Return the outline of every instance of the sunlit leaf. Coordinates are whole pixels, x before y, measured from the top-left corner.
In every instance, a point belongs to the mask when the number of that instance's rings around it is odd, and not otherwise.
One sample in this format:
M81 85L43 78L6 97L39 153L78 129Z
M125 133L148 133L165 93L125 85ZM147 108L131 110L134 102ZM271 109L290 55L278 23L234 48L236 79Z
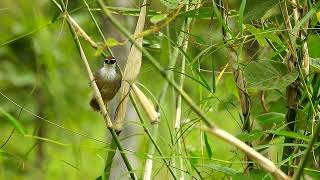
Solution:
M262 47L266 44L266 40L265 39L261 34L262 31L260 29L248 24L246 24L246 28L250 31L250 33L254 35L260 46L262 46Z
M266 38L270 40L272 42L276 43L280 45L283 44L281 40L275 33L270 30L267 31L253 26L249 24L246 24L246 28L250 31L250 33L254 35L258 42L262 47L266 44Z
M161 14L153 16L150 20L152 23L156 24L162 21L167 18L168 14Z
M115 39L113 38L108 38L105 43L106 46L111 47L116 46L122 44Z
M319 10L316 14L316 16L319 23L320 21L320 12Z
M319 44L320 40L320 36L318 34L312 35L312 34L308 36L307 40L309 53L310 55L310 57L316 58L320 58Z

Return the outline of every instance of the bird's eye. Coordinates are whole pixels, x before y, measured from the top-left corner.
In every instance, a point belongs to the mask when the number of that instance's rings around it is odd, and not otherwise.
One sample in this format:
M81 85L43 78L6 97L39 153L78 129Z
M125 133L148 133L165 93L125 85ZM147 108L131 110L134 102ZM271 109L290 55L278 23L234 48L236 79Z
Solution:
M114 59L110 59L109 62L109 64L113 64L117 61Z
M109 60L105 60L104 62L105 64L109 64Z

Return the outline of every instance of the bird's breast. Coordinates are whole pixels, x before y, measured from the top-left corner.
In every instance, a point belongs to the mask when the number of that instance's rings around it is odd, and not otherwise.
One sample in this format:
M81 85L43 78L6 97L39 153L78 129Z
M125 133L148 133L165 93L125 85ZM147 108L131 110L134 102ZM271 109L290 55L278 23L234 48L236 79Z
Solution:
M107 80L105 81L110 81L116 79L117 75L115 68L102 68L99 73L102 79Z

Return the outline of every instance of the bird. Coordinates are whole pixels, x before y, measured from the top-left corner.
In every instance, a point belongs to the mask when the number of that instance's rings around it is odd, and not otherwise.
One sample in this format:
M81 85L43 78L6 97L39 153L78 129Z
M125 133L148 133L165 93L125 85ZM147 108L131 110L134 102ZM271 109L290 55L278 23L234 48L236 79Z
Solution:
M120 69L117 63L117 61L114 56L109 56L104 59L104 61L102 67L98 69L94 75L94 80L96 83L100 92L105 105L116 95L121 86L122 78L122 74ZM96 111L100 111L100 108L98 103L96 99L93 95L90 101L90 105L93 110Z

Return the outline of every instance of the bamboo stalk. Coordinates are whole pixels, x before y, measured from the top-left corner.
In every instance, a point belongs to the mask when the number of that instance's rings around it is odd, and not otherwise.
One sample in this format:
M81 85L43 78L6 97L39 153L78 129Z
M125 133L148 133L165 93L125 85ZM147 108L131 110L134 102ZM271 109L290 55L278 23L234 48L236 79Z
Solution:
M175 117L175 125L174 127L176 134L177 137L183 136L182 131L180 131L181 125L181 121L182 113L181 115L182 107L182 99L181 94L177 94L176 112ZM186 18L182 28L182 32L184 32L181 43L182 49L185 53L188 49L189 37L191 20L187 18ZM182 153L181 143L181 139L180 137L177 141L177 149L179 154L178 159L178 164L180 168L180 180L184 180L184 172L183 174L184 169L183 158L181 157ZM185 77L186 56L182 56L181 61L181 69L179 83L179 87L182 92L183 88ZM187 11L190 5L186 5L185 8Z

